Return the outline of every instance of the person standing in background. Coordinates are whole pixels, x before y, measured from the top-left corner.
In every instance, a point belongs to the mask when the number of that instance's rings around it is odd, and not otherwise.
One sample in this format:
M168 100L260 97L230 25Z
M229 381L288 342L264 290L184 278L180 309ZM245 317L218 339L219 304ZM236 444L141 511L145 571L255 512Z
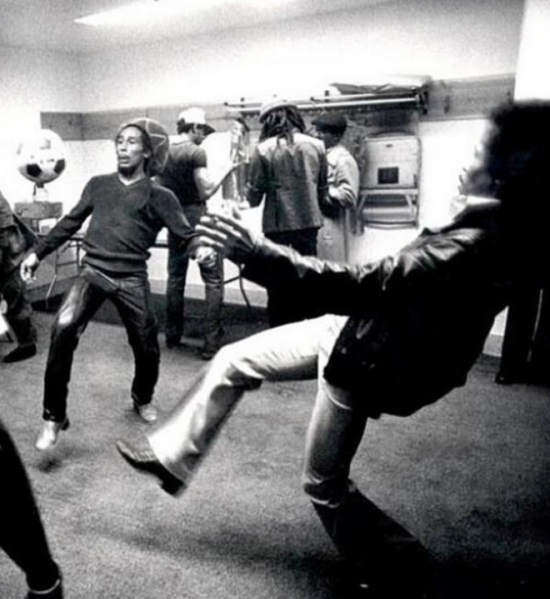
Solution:
M342 114L328 113L316 117L312 122L318 136L323 142L326 148L328 164L328 191L327 200L323 205L324 223L319 235L318 256L323 259L332 260L347 263L349 259L348 237L351 233L350 220L351 213L355 210L359 191L359 170L356 160L341 142L347 128L347 120Z
M3 358L3 363L13 363L32 358L36 353L37 332L32 322L32 308L25 295L25 286L19 271L19 266L27 252L36 241L31 230L14 215L8 202L0 191L0 295L4 300L7 306L6 319L11 327L18 343L17 347Z
M247 201L251 207L259 206L265 196L262 227L265 236L272 241L291 248L303 255L316 255L318 232L324 222L320 206L327 201L327 159L325 149L321 141L305 133L306 126L298 108L293 104L283 100L278 100L262 106L259 117L261 127L260 140L251 157L247 190ZM292 290L279 290L272 287L267 292L268 297L267 308L270 327L303 320L308 313L307 307L301 305L297 297L293 295Z
M212 197L237 165L232 163L216 182L210 178L207 166L207 155L204 149L200 147L206 137L215 129L207 124L204 111L199 108L190 108L181 112L177 120L178 139L171 144L166 166L157 178L160 184L169 189L175 194L191 226L195 227L207 210L207 200ZM185 314L185 289L189 260L187 252L182 248L178 238L169 232L168 237L168 277L166 295L166 314L165 335L167 348L179 347L184 330ZM199 263L200 274L205 286L205 296L206 312L204 319L204 343L201 356L206 360L211 359L218 349L223 335L222 322L222 312L224 295L223 268L223 258L218 254L214 260Z

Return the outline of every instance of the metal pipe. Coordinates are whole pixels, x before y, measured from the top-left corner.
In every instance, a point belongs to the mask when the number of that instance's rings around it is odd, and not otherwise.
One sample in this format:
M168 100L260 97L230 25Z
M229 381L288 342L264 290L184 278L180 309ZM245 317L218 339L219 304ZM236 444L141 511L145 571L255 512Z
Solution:
M341 101L300 104L296 104L297 108L305 111L320 110L327 108L348 108L370 106L376 105L399 104L419 104L419 99L415 97L413 98L381 98L368 100L354 101ZM252 114L257 113L261 110L261 105L249 106L234 104L236 105L226 104L231 111L236 111L242 114Z
M403 99L407 97L416 97L421 92L412 91L400 93L395 91L391 93L377 92L350 94L343 94L336 96L314 96L310 98L311 101L316 102L325 102L329 103L343 101L351 101L367 99L371 98L376 99Z

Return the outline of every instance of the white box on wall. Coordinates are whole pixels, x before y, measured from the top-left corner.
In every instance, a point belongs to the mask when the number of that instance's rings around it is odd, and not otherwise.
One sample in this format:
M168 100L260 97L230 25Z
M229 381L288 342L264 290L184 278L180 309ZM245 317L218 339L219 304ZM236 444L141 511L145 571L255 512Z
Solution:
M365 166L361 173L360 185L361 189L389 189L418 188L420 165L420 141L418 137L412 135L392 134L386 134L382 137L367 138L360 153L365 156L362 162Z
M398 133L391 133L378 137L366 138L362 145L360 162L363 166L360 176L360 193L358 215L363 226L390 228L417 227L418 221L418 186L420 167L420 141L417 136Z

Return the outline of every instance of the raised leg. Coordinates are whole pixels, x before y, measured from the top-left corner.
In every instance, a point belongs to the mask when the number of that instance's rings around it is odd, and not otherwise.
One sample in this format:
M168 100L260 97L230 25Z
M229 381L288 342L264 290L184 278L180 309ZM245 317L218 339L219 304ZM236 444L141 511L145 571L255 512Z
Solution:
M158 460L176 477L187 484L202 460L212 446L223 425L245 391L258 388L263 381L300 380L315 378L317 371L319 340L329 321L340 317L326 316L265 331L221 349L168 417L151 428L146 435L150 445Z

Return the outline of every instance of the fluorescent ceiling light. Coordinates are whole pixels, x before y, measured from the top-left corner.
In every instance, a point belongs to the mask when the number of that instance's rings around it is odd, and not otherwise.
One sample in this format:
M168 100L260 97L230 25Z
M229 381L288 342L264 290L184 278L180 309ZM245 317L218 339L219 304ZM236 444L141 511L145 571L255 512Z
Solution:
M165 21L170 18L187 14L198 13L206 9L224 5L244 5L253 8L260 6L271 7L285 3L290 0L142 0L118 8L75 19L76 23L92 26L129 26L141 24L153 21Z

